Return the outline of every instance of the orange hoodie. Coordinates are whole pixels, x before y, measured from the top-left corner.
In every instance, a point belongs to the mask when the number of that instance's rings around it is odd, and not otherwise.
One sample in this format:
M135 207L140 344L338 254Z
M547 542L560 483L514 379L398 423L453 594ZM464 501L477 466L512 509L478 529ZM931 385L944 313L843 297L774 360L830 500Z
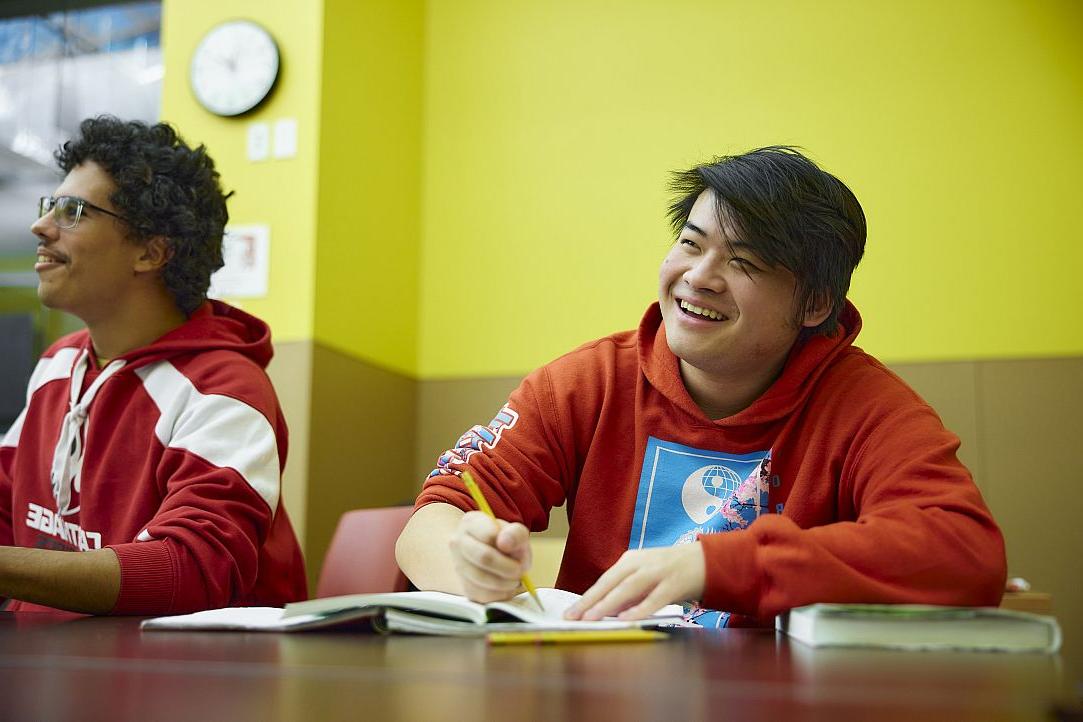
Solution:
M742 412L720 420L710 420L689 397L668 344L657 303L648 308L638 330L619 333L585 345L528 375L490 425L472 427L438 462L417 500L417 506L440 501L465 510L474 508L458 476L468 462L498 517L522 522L535 531L546 528L550 508L567 502L570 531L556 586L582 593L626 550L701 540L707 561L703 607L736 613L733 623L767 623L782 610L816 602L871 602L994 605L999 601L1006 569L1003 539L967 469L957 460L958 437L945 430L937 414L897 376L852 344L862 325L856 309L848 302L834 337L812 337L794 347L780 376L762 396ZM709 621L713 627L732 623L726 612Z

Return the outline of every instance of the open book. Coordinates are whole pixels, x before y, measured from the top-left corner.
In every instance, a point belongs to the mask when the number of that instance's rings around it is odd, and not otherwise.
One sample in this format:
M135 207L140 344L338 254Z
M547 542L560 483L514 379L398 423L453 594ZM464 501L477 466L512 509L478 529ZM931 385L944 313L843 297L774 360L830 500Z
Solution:
M1055 617L995 608L982 608L916 605L815 604L795 609L777 618L776 629L812 647L869 647L914 650L958 650L1055 653L1061 645L1061 633Z
M570 621L563 618L565 610L580 598L578 594L551 588L537 589L544 608L543 612L527 592L508 600L486 604L476 603L458 595L429 591L349 595L317 599L287 605L285 609L261 607L215 609L187 615L153 618L142 622L142 628L149 630L214 630L297 631L365 624L381 632L401 632L453 636L483 636L489 632L517 631L601 630L683 625L681 606L670 605L648 619L629 622L610 619L598 621Z

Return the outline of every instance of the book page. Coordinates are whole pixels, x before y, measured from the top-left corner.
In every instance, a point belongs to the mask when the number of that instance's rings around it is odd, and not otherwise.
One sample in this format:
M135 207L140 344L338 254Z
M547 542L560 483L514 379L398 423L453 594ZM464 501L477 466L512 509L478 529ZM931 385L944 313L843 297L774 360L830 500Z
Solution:
M347 595L315 599L286 605L284 617L289 618L299 615L312 614L324 615L351 609L361 609L382 607L423 612L481 624L486 620L485 607L458 595L434 591L415 591L386 593Z
M207 610L190 614L160 617L144 620L141 624L141 629L201 630L205 629L266 630L277 631L308 622L314 618L310 616L297 616L291 623L284 622L282 608L258 607L240 607Z
M601 621L572 621L560 619L551 619L536 621L492 622L482 625L391 609L385 611L384 623L385 631L465 637L480 637L492 632L595 631L612 631L654 626L658 626L658 620L654 618L629 622L610 619Z
M459 595L433 591L421 591L352 595L315 599L286 605L283 618L288 619L301 615L328 615L350 610L381 608L395 609L460 620L480 625L493 621L507 621L508 616L523 622L551 624L555 623L579 625L584 623L565 620L564 613L581 595L553 588L542 588L537 590L544 607L543 612L530 595L525 592L509 600L482 605ZM670 605L651 618L662 618L668 621L680 621L682 609L676 605ZM608 618L609 622L617 622L616 618Z
M582 596L578 594L554 588L538 588L537 592L545 611L539 609L538 605L527 591L507 601L491 603L485 606L490 612L489 616L490 624L501 621L499 612L503 612L525 622L544 624L549 628L554 628L552 624L559 624L561 629L567 624L579 628L587 624L599 624L564 619L564 612ZM675 622L683 619L682 608L678 605L669 605L653 615L650 619L670 619ZM613 617L608 617L602 622L619 625L638 626L641 624L620 621ZM612 628L603 626L598 628Z
M503 612L525 622L543 622L564 621L564 612L579 599L580 595L567 591L551 588L538 588L537 593L545 610L539 608L537 603L527 591L508 600L485 605L490 612ZM491 620L501 615L490 613L488 618Z

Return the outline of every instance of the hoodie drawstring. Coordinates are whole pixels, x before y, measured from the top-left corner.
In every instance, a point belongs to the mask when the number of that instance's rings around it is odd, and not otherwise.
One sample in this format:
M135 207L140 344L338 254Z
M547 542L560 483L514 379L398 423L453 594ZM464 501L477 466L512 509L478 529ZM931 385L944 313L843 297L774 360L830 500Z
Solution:
M116 360L108 364L80 398L80 393L89 363L89 352L85 348L75 362L71 377L69 410L61 422L61 433L55 448L50 477L58 511L62 515L69 512L72 490L79 491L83 448L83 425L87 418L90 405L98 391L105 381L125 365L125 360Z

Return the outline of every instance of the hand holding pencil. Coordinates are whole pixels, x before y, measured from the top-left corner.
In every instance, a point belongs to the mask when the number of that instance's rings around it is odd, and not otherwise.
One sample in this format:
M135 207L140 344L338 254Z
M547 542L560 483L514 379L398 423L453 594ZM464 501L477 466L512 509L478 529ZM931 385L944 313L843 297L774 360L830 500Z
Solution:
M473 554L468 550L459 549L459 554L473 562L470 575L460 573L465 585L473 582L478 586L483 580L491 584L501 582L507 571L508 562L518 563L509 558L497 559L492 565L494 569L484 569L478 562L476 548ZM464 470L462 477L466 487L481 512L491 519L497 520L481 491L468 470ZM528 575L523 573L518 578L540 608L545 610ZM492 544L501 555L507 556L507 549L501 549L497 539L494 539ZM525 547L526 554L529 555L529 539L525 536L522 542ZM469 598L473 598L478 595L468 593ZM482 598L477 601L490 601L494 600ZM471 578L481 575L481 580ZM522 525L517 525L521 531ZM460 542L460 547L466 545ZM486 589L486 596L490 590Z

